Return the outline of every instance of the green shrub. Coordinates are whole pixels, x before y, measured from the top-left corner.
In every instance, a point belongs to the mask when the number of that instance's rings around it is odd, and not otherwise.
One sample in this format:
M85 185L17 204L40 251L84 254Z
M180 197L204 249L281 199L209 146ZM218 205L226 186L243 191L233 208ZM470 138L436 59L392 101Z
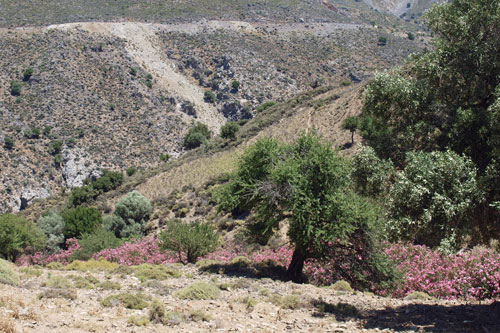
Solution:
M62 145L63 145L62 141L58 140L53 142L49 145L49 153L54 156L60 153L61 153L62 149Z
M220 136L225 139L235 140L236 138L236 133L238 132L239 128L239 127L238 123L234 122L229 122L224 125L221 128Z
M351 177L358 192L363 195L375 197L383 193L387 193L391 184L390 183L390 178L394 173L394 168L390 160L381 160L376 154L373 148L366 146L359 146L356 151L352 159Z
M127 176L130 177L134 175L137 171L137 168L135 167L129 167L126 171Z
M216 248L218 241L218 236L213 227L207 224L196 221L190 224L184 223L178 220L172 220L167 222L165 230L159 235L160 243L160 248L177 252L179 256L179 260L183 261L183 255L187 256L187 262L192 263L196 262L197 258L211 252Z
M343 280L342 280L335 282L331 287L332 289L336 291L353 292L353 290L348 282Z
M189 286L182 289L176 292L175 296L181 299L200 300L214 300L220 297L220 289L215 285L203 282L195 282Z
M384 46L387 44L387 38L383 36L380 36L378 39L378 44Z
M204 97L205 101L209 103L215 103L216 99L216 97L214 93L212 91L208 90L206 92L205 90Z
M105 281L98 284L97 287L100 288L107 290L120 290L121 288L121 287L120 283L116 282L109 281Z
M91 187L92 186L85 185L80 187L76 187L72 189L69 201L70 206L75 207L77 207L90 201L94 199L94 193Z
M199 122L190 128L188 132L184 138L183 143L184 148L188 149L192 149L198 147L209 140L211 136L211 132L206 125Z
M18 285L19 281L19 279L17 274L12 268L10 263L2 259L0 259L0 284L14 285Z
M96 270L105 271L114 271L122 267L118 263L110 262L102 258L97 259L99 260L92 259L85 261L75 260L69 264L64 267L65 270L86 271Z
M13 139L9 136L5 136L4 139L4 148L8 150L10 150L14 147L14 143Z
M158 299L154 299L151 303L149 307L149 320L154 323L167 324L167 320L165 307L163 303L159 300Z
M161 154L160 155L160 161L165 162L166 162L170 159L170 155L169 154L165 154L163 153Z
M403 299L408 300L429 300L433 298L425 292L417 291L409 294Z
M24 136L29 139L39 139L40 137L40 130L37 128L29 128L24 132Z
M116 306L121 304L126 308L130 309L141 310L147 307L149 298L141 293L134 294L126 293L121 293L123 294L112 295L105 298L101 301L101 305L107 307L111 307Z
M145 316L135 316L133 315L128 318L127 323L130 324L137 326L146 326L150 323L149 319Z
M23 81L28 81L30 79L34 72L33 68L30 67L26 69L23 73Z
M14 80L10 82L10 92L12 96L20 96L21 94L22 86L20 82Z
M415 41L415 35L411 32L410 31L407 35L408 39L413 41L414 39Z
M60 276L52 276L42 285L51 288L64 289L68 289L73 288L73 284L66 277Z
M102 224L102 215L100 211L95 208L91 207L88 208L80 206L75 208L66 209L61 212L61 217L63 218L65 225L64 233L65 239L74 238L79 238L85 234L90 234L94 232L98 226Z
M123 180L123 176L122 172L115 172L107 170L103 170L102 176L95 180L91 185L94 192L94 196L100 195L100 194L108 192L116 188L122 184Z
M94 199L101 194L108 192L116 188L122 184L123 180L123 174L120 172L115 172L107 170L102 170L103 173L101 177L92 182L87 178L84 182L84 186L74 188L72 191L69 202L70 202L70 206L75 207L89 202Z
M63 218L53 211L51 211L46 214L42 215L37 222L38 227L43 231L47 238L47 242L46 247L50 252L55 252L59 250L62 245L64 245L64 232L65 224Z
M122 241L116 237L114 233L110 231L104 230L100 228L90 234L85 234L79 242L80 249L75 252L70 258L72 260L78 259L79 260L87 260L91 258L94 254L101 251L105 249L109 249L119 247L122 243Z
M231 84L232 90L234 92L238 92L240 87L240 82L236 80L233 80Z
M257 107L256 110L257 113L260 113L272 107L277 104L277 103L273 101L270 101L266 102Z
M7 214L0 215L0 256L8 260L14 261L16 258L26 250L34 252L43 249L46 243L46 239L42 230L41 230L33 223L22 217L7 213Z
M137 278L142 282L152 279L159 280L164 280L170 277L177 278L181 277L181 272L173 268L163 265L142 264L134 267L134 273Z
M477 179L477 169L469 158L461 156L451 151L444 152L411 152L407 154L406 165L403 171L398 173L395 181L390 190L388 203L390 222L386 225L390 234L394 239L403 239L413 241L433 247L439 245L443 240L460 245L456 242L466 235L470 218L477 204L481 201L483 194Z
M146 223L147 222L152 211L152 207L149 200L136 191L134 191L129 193L115 205L115 210L112 216L106 219L105 228L113 233L118 237L122 237L139 236L144 235Z

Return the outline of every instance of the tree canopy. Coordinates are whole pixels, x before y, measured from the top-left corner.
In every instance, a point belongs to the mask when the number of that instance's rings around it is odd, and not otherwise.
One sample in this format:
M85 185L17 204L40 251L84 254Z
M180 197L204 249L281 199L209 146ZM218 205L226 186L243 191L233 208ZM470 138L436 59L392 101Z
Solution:
M391 159L396 167L404 168L407 163L407 153L413 151L450 151L469 157L475 165L479 182L486 193L486 199L477 209L473 220L488 220L490 225L497 224L500 232L498 205L500 198L500 174L499 170L500 146L500 0L455 0L435 6L427 12L426 17L429 26L434 33L433 48L423 53L410 57L406 64L390 72L377 75L367 88L363 112L359 121L360 132L366 143L372 147L380 158Z
M316 135L303 135L294 143L289 145L281 143L273 139L261 139L246 150L239 162L237 170L229 182L223 187L218 196L219 208L226 211L248 210L254 213L255 220L246 227L261 243L265 243L278 229L282 220L288 220L289 226L288 235L291 242L295 247L291 263L288 269L288 277L296 282L301 281L304 262L309 258L322 259L335 252L336 248L348 246L355 242L368 251L371 250L371 232L378 221L378 216L374 211L370 204L349 190L349 164L347 160L336 153L329 144L323 144ZM370 265L369 254L364 257L366 266Z

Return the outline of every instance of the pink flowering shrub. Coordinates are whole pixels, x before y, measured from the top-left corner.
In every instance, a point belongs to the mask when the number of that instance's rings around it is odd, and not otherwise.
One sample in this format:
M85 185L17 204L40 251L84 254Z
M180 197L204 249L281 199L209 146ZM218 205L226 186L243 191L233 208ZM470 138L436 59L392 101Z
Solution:
M397 263L399 268L405 274L402 282L393 295L400 297L404 296L415 291L421 291L438 298L449 299L459 298L480 300L485 299L494 299L500 297L500 254L490 249L478 248L471 251L450 255L445 255L428 247L398 243L389 245L384 252ZM383 294L384 290L379 292Z
M115 262L121 265L138 265L146 263L153 264L157 264L174 263L179 261L178 255L172 252L160 250L158 243L158 239L154 237L144 237L144 238L137 240L124 243L120 247L112 249L107 249L99 252L93 255L93 258L103 258L111 262Z
M69 262L69 258L78 250L81 248L76 238L71 238L66 241L67 250L60 250L59 252L52 254L48 254L44 252L38 252L32 255L24 255L20 257L16 260L16 264L21 266L28 265L46 265L52 262L59 262L63 264L67 264Z
M396 263L398 267L403 273L403 278L393 293L383 289L376 290L378 294L399 297L403 297L415 291L425 292L434 297L446 299L472 299L479 300L500 298L500 254L491 249L479 248L469 251L452 255L445 255L437 251L424 246L418 246L400 243L386 244L385 251L386 255ZM101 258L124 265L137 265L145 263L160 264L179 262L178 254L159 249L157 237L146 237L142 239L127 242L115 249L107 249L95 254L92 258ZM264 248L250 253L242 246L235 244L226 244L202 258L228 263L237 256L244 256L256 263L271 261L280 266L288 267L294 250L286 245L273 249ZM345 267L345 271L338 273L339 266L346 264L342 260L338 261L333 260L321 262L314 259L306 260L304 271L310 282L317 285L329 285L345 276L350 277L349 267ZM66 265L74 252L80 249L77 239L68 239L67 244L67 249L54 254L36 253L30 256L21 256L17 261L18 265L38 264L45 265L51 262L60 262Z

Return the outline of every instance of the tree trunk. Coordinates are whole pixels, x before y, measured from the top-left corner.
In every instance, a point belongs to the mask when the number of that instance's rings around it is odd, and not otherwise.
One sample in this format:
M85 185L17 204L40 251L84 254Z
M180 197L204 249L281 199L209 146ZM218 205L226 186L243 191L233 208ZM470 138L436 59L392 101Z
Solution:
M292 281L296 283L302 283L303 281L302 271L304 266L304 262L306 258L306 256L302 250L297 248L296 247L293 253L291 262L287 270L287 277Z
M354 132L351 132L351 136L352 146L354 143Z

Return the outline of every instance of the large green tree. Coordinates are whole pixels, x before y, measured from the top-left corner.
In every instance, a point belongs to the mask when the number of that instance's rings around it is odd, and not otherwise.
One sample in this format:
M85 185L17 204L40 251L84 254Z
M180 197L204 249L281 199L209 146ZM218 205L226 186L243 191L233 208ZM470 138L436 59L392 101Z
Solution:
M480 180L487 195L487 199L476 212L477 220L488 220L499 225L500 232L499 214L493 208L500 200L500 175L498 171L500 148L500 0L455 0L432 7L426 15L427 22L434 34L433 47L426 52L410 57L406 64L388 73L378 74L366 90L366 98L359 126L363 138L377 153L379 157L391 159L397 167L404 167L407 152L415 150L432 151L436 150L443 151L450 149L459 154L464 154L471 158L477 167Z
M363 249L370 250L372 245L371 231L379 219L369 204L349 190L349 162L337 154L328 144L324 144L314 135L303 135L294 144L286 145L272 139L262 139L247 149L239 161L238 167L230 182L225 185L219 193L218 200L220 209L227 211L252 211L255 217L253 222L247 225L248 229L261 243L265 243L279 228L281 221L287 220L289 225L288 234L290 241L295 246L288 272L289 278L296 282L301 282L304 263L308 258L323 259L340 247L344 247L355 242ZM370 255L365 253L356 255L364 256L366 265L365 271L369 271ZM355 251L348 253L355 256Z

